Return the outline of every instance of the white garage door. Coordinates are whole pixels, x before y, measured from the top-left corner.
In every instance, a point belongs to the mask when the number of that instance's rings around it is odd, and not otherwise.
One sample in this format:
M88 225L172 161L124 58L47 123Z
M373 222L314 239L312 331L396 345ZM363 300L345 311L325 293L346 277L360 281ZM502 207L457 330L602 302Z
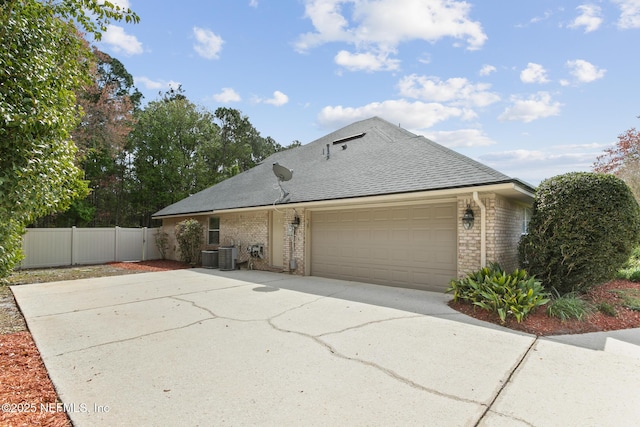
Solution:
M316 276L444 292L449 281L457 275L456 203L413 206L312 212L311 229L311 274Z

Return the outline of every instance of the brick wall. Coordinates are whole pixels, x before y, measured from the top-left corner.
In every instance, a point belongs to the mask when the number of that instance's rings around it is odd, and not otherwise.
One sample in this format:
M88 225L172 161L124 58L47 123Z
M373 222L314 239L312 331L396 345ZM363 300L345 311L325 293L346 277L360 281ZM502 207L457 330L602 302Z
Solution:
M284 216L284 225L285 229L283 246L284 250L284 270L295 274L304 275L305 269L305 248L307 229L307 222L305 209L286 209ZM300 224L296 227L290 226L298 216ZM291 259L295 260L295 269L292 269Z
M517 247L522 234L522 222L524 218L524 205L515 203L499 195L494 195L492 202L495 213L495 217L496 231L494 235L493 248L493 260L497 261L506 271L511 271L519 267Z
M242 213L223 213L215 216L220 217L220 245L208 245L208 216L202 216L194 217L204 225L204 241L203 250L215 250L222 246L228 246L235 245L238 249L238 256L237 261L241 263L248 262L250 258L247 247L254 244L262 244L264 248L264 258L255 258L251 260L253 269L260 270L273 270L271 256L270 229L272 225L270 210ZM305 250L307 227L306 213L304 209L279 209L284 212L283 238L282 245L283 249L282 260L283 266L282 270L302 275L305 271ZM175 236L175 227L178 222L191 217L181 217L164 219L162 229L169 234L169 249L167 253L167 259L179 260L179 251ZM290 232L290 227L297 215L300 220L300 225L296 227L294 233ZM292 271L290 261L292 255L296 262L296 268Z
M458 250L458 277L464 277L468 272L479 269L481 258L480 208L475 203L471 195L464 197L459 197L457 204ZM463 226L461 220L468 206L473 210L475 218L474 224L472 228L467 231Z
M497 194L481 194L479 197L486 209L486 262L498 262L505 270L510 271L518 267L518 260L517 247L521 234L522 223L525 206L511 201ZM463 277L469 272L477 270L481 267L481 211L471 195L458 197L458 277ZM462 226L461 219L466 209L468 204L474 212L475 220L473 228L466 231Z

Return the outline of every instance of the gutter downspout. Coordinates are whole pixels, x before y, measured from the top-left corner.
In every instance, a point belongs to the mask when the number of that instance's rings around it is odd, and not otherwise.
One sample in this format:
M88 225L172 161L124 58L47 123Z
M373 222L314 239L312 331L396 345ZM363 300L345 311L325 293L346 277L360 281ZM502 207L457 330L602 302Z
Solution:
M478 196L478 192L474 190L473 195L473 199L480 208L481 214L481 261L480 259L481 264L481 268L486 267L486 208L484 204L483 204Z

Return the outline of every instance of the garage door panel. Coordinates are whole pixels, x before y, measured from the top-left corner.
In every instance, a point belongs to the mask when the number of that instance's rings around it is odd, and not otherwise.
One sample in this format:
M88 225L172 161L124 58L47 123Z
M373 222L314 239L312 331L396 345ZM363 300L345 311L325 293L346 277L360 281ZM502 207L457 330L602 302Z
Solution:
M414 207L412 211L413 216L412 214L413 219L418 219L416 220L423 219L429 219L431 210L429 208L425 207Z
M456 276L457 236L456 203L445 204L410 206L382 209L358 209L313 213L311 224L311 274L325 277L434 290L445 290L450 279Z

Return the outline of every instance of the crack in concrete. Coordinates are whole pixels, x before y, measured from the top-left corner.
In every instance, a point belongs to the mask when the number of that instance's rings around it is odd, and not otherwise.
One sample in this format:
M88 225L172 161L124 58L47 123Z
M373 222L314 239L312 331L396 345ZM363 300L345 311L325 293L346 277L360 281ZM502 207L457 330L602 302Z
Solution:
M39 315L30 317L33 319L77 313L102 309L129 305L144 302L154 301L164 299L169 299L173 298L177 299L181 296L212 292L223 290L232 289L249 285L239 285L235 286L230 286L221 288L193 291L172 295L167 295L135 300L136 301L129 301L98 306L82 309Z
M274 324L273 325L272 318L267 320L268 323L274 330L286 333L291 333L311 339L325 349L334 356L346 360L361 364L373 368L398 381L413 388L440 396L467 403L479 404L484 406L482 403L469 399L462 398L458 396L452 395L435 390L417 383L401 375L390 369L372 362L362 359L348 356L340 352L328 343L319 338L330 334L337 334L344 331L337 331L316 336L302 332L281 328ZM347 328L344 330L351 330L363 327L372 324L388 321L402 319L410 317L420 317L420 315L414 315L416 316L397 317L367 322L361 325Z
M534 340L523 354L519 361L511 371L502 385L496 393L494 397L488 405L487 405L485 410L474 425L474 427L478 427L480 423L486 417L487 413L491 412L496 414L503 415L499 412L490 410L506 387L511 381L512 378L518 370L533 349L537 342L539 337L537 335ZM518 420L531 425L527 422L523 420Z
M144 334L137 335L133 337L125 338L97 344L61 353L54 355L54 357L57 357L79 352L108 345L121 343L135 340L146 337L168 332L184 329L201 323L210 320L214 320L218 318L205 318L194 322L184 325L172 328L165 329L158 331L151 332Z
M397 320L415 318L420 318L425 316L418 314L413 314L415 315L400 316L370 321L357 325L345 328L341 330L323 333L316 336L317 338L335 334L340 334L347 331L358 329L362 328L366 326L389 321L393 320Z
M209 309L205 307L201 306L194 301L189 300L177 297L178 296L172 296L169 298L179 301L191 304L193 307L202 310L206 312L212 316L212 318L223 318L215 313Z

